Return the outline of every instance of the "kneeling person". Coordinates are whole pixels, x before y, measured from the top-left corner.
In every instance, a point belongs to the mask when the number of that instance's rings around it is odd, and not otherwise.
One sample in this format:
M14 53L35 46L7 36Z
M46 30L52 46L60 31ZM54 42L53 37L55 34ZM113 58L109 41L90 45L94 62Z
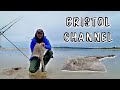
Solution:
M39 29L36 31L35 37L32 39L30 46L30 48L33 55L34 50L36 45L39 44L45 48L46 50L47 48L47 51L43 57L44 65L46 66L50 59L53 58L53 53L51 49L51 45L49 41L46 37L45 35L44 37L44 33L43 30ZM29 71L32 73L34 73L39 69L41 60L40 59L39 57L32 55L34 56L31 56L30 60L30 64ZM43 73L43 66L41 69Z

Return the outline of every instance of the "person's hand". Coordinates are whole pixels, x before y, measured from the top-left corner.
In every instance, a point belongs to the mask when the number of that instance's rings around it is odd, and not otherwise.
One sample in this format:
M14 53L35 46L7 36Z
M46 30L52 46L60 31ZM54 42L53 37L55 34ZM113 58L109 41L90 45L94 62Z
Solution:
M39 44L42 45L44 47L45 47L45 43L44 44L43 42Z

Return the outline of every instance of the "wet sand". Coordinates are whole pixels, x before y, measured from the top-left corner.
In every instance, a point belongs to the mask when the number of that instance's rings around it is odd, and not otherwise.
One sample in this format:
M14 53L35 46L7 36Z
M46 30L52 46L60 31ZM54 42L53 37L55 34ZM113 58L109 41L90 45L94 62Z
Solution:
M47 72L43 72L39 71L37 73L33 74L29 72L27 68L17 67L16 68L6 69L2 70L0 73L0 78L3 79L49 79L47 76Z
M119 78L119 74L115 73L117 74L107 74L107 72L89 72L85 71L81 72L66 72L62 71L54 73L47 72L46 74L46 72L44 73L38 72L40 73L33 75L35 74L31 75L30 74L26 68L22 68L18 70L10 69L6 69L1 72L0 73L0 79L110 79L114 78L115 79Z
M48 72L41 72L40 70L35 73L36 74L32 74L28 71L28 67L17 67L6 69L1 69L0 72L0 79L95 79L106 78L106 73L108 72L104 71L92 71L86 70L76 71L72 71L62 70L62 69L61 67L61 71L59 67L59 71L54 72L56 71L53 69L53 71L50 71L50 64L46 70ZM95 56L93 57L97 57L99 56ZM88 57L87 57L88 59L90 58ZM83 56L82 58L84 59ZM61 66L63 66L62 64Z
M40 71L37 73L33 74L29 73L28 69L26 68L16 67L20 69L16 70L13 68L9 69L5 69L1 71L0 72L0 79L78 79L82 78L80 79L85 78L91 78L91 75L97 74L101 75L99 74L103 74L103 72L95 72L91 71L91 72L86 71L80 72L68 72L64 71L66 72L62 71L54 73L47 72L43 73L45 72L40 72ZM89 77L84 76L85 74L89 74Z
M0 79L110 79L108 78L113 79L120 78L119 65L120 67L119 62L120 62L119 58L120 54L119 56L120 51L108 51L100 50L102 51L96 50L91 51L87 50L74 50L69 49L62 51L64 50L57 50L57 48L54 52L54 57L55 58L51 59L46 68L47 74L46 73L44 77L44 74L39 73L38 76L39 77L34 76L30 77L28 69L29 65L29 60L22 55L19 51L15 50L0 50ZM77 72L79 71L73 72L63 71L61 70L67 57L71 58L75 57L75 58L79 56L82 57L91 56L95 56L112 55L110 54L114 54L117 56L114 58L106 58L101 59L101 62L103 62L107 69L107 72L96 72L92 71L88 72L89 71L85 71ZM30 55L29 52L30 51L24 50L22 51L28 56ZM42 78L41 76L42 74Z

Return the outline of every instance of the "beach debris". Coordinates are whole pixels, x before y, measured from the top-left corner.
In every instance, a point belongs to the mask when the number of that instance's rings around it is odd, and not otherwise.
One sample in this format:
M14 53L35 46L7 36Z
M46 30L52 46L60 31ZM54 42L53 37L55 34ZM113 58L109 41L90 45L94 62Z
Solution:
M4 74L9 75L9 76L13 75L17 72L23 68L21 67L14 67L16 68L12 68L8 70L6 68L3 73Z
M94 56L80 57L75 58L67 60L62 69L62 70L75 71L84 71L82 70L87 71L106 71L105 65L100 61L100 59L108 57L113 57L116 55L109 55L105 56Z
M14 70L18 70L23 69L21 67L17 67L15 68L11 68Z

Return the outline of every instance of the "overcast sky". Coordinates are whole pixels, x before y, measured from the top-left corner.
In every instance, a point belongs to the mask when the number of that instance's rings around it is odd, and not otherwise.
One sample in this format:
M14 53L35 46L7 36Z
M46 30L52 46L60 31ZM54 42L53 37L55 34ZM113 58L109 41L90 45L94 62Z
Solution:
M108 30L113 33L113 37L115 38L116 42L120 41L119 39L120 37L119 32L120 34L119 26L120 28L120 12L116 11L82 11L0 11L0 28L7 24L14 19L20 16L23 16L23 18L19 21L12 27L7 31L3 34L7 37L14 42L15 41L30 41L30 39L32 39L37 29L40 28L44 30L45 31L45 35L49 38L51 42L57 43L60 42L62 43L63 41L63 36L64 32L68 31L68 29L66 26L66 17L99 17L103 16L104 18L105 16L109 18L111 26L109 27L111 28L98 28L100 27L94 28L87 28L89 29L83 28L79 28L75 30L73 28L69 29L69 30L74 31L78 30L77 31L77 32L94 31L94 32L99 30L103 31L107 29ZM4 41L4 39L2 36L2 41Z

